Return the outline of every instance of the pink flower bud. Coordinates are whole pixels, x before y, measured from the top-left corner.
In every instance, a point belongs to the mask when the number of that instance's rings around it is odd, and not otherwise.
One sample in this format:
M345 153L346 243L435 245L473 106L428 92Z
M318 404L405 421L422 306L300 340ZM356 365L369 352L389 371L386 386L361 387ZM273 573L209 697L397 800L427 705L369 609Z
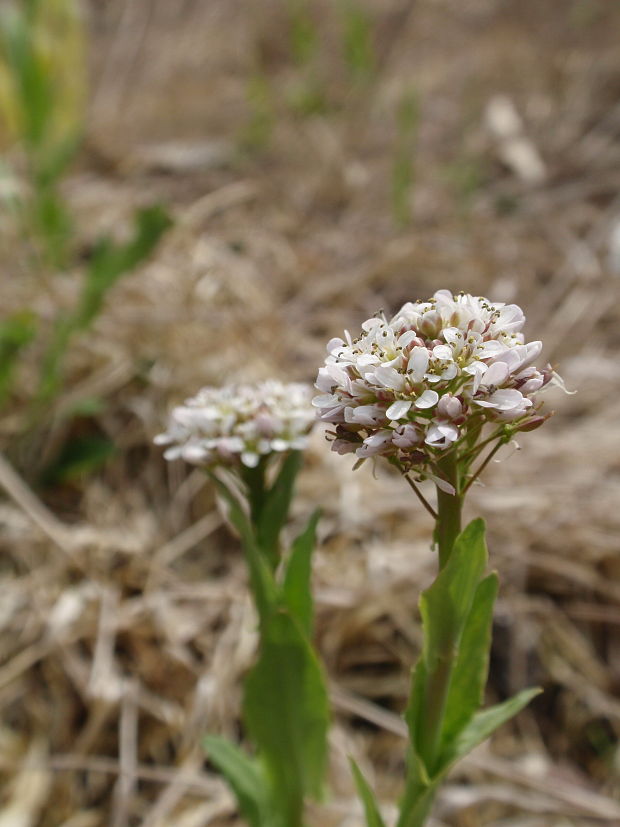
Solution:
M528 432L533 431L540 427L543 423L553 415L553 411L545 415L538 415L530 418L515 428L515 431L524 432Z
M437 411L440 416L447 419L453 420L459 417L462 412L462 405L459 399L449 393L447 393L440 398L437 407Z

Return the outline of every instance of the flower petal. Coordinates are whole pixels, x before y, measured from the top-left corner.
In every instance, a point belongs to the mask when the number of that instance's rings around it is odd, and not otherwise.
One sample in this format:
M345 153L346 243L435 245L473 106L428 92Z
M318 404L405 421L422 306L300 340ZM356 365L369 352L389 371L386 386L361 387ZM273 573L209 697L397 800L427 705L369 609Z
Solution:
M421 382L423 379L428 367L429 359L429 353L426 347L415 346L412 350L408 361L407 370L412 372L412 377L415 382Z
M483 377L482 383L488 387L492 385L494 386L498 386L504 383L509 374L509 369L507 364L502 361L498 361L489 366Z
M425 390L415 401L415 407L422 409L427 409L432 407L439 401L439 396L437 392L432 390Z
M391 405L385 412L387 418L391 420L397 420L403 418L409 411L413 401L398 400Z

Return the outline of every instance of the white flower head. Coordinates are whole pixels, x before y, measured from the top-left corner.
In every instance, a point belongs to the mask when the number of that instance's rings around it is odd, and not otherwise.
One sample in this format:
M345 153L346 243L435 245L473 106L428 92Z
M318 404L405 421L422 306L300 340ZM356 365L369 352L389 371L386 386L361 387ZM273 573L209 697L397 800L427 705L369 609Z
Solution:
M359 337L334 338L329 342L324 366L319 369L315 387L321 392L312 400L320 420L336 425L332 448L340 453L355 452L359 459L380 455L397 459L402 466L430 472L435 461L448 449L455 447L489 421L516 430L529 430L541 423L539 391L553 379L551 369L539 370L532 365L542 349L541 341L526 343L522 331L526 317L517 305L492 302L482 297L440 290L427 301L407 302L390 320L380 314L364 322Z
M168 446L163 456L169 460L181 458L190 463L210 467L219 465L255 467L263 457L306 448L309 433L316 419L311 406L311 387L301 383L284 383L274 379L254 384L202 388L195 396L171 411L167 431L155 437L155 444Z

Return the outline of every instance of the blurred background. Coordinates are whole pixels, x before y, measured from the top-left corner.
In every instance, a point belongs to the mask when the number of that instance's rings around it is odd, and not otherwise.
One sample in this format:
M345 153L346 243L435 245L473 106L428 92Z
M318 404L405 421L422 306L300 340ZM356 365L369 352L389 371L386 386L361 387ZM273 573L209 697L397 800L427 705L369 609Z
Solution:
M524 306L527 338L544 340L544 354L577 394L548 393L553 420L502 455L470 497L469 511L488 521L491 558L503 581L495 626L489 701L498 701L527 685L540 684L545 693L454 773L437 804L435 827L561 827L620 823L620 429L620 6L608 0L236 0L4 0L0 5L0 256L0 827L200 827L238 824L230 794L204 758L199 737L206 730L239 737L240 682L253 657L255 637L242 560L200 471L165 462L152 443L170 408L203 385L270 377L313 382L327 340L373 315L448 287ZM317 432L301 480L295 515L301 521L317 503L324 511L316 563L317 641L332 682L334 709L329 800L309 814L310 827L362 825L346 759L353 753L385 802L396 799L403 774L403 711L410 667L421 647L416 603L436 564L428 549L431 524L406 487L385 468L350 470L351 458L334 456Z

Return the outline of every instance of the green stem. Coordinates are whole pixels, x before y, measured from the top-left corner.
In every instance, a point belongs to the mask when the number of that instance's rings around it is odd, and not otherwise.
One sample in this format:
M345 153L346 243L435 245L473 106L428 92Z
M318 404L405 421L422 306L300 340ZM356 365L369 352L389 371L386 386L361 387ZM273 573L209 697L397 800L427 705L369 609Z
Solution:
M247 487L248 500L250 507L251 522L255 528L258 524L263 507L266 495L266 483L265 479L266 467L264 458L261 458L257 466L253 468L243 467L242 472L242 477Z
M437 463L442 477L456 490L454 495L437 488L437 508L436 537L438 549L440 570L443 569L448 560L457 537L461 531L461 516L463 500L459 476L458 460L456 451L451 451Z
M412 801L415 802L403 820L398 822L398 827L424 827L435 798L437 790L436 786L424 788L414 792Z

